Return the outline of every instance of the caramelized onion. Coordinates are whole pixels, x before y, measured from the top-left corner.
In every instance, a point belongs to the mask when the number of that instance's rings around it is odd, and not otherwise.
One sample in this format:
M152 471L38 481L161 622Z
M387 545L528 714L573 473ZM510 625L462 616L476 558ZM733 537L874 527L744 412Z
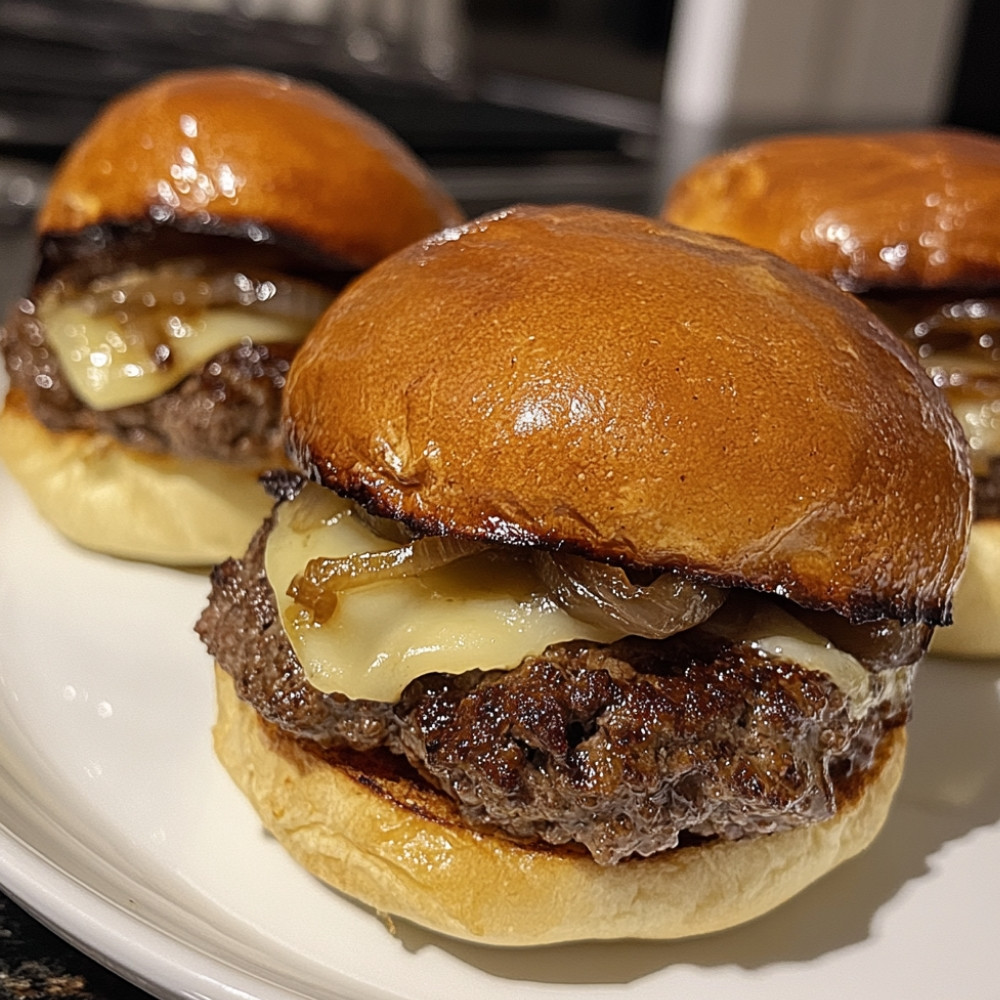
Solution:
M536 570L551 594L573 616L588 623L607 626L610 622L620 628L623 634L658 639L692 627L707 619L725 600L725 591L689 579L675 572L663 572L646 585L634 584L623 569L572 555L537 551L534 555Z
M151 269L134 268L94 280L82 288L56 280L38 300L37 315L45 330L46 346L54 352L68 385L83 403L95 410L107 410L146 402L166 392L221 353L244 343L299 345L332 298L332 292L305 281L262 272L252 276L240 270L193 260L168 262Z
M852 655L869 670L876 672L893 669L914 663L924 654L934 629L920 622L905 624L887 618L858 625L833 612L814 611L795 607L792 613L807 626L826 638L839 649Z
M320 557L309 560L303 572L294 577L286 592L297 604L312 613L314 622L321 623L329 618L336 606L336 595L343 591L397 579L419 575L483 550L483 544L449 537L434 536L417 539L404 546L384 551L357 553L342 557Z
M152 268L130 268L113 275L96 278L81 293L70 293L92 315L112 314L139 315L148 312L197 312L209 307L240 306L292 318L316 319L333 298L330 291L312 282L271 272L257 271L250 273L241 269L220 269L196 258L164 262Z
M354 507L354 514L372 533L381 538L401 544L408 544L416 537L412 531L401 522L391 518L374 515L362 507Z
M957 298L949 293L932 294L910 296L870 295L865 297L866 304L910 346L935 384L943 391L963 427L969 446L973 469L977 476L989 476L990 458L1000 455L1000 297L979 297Z
M322 314L333 298L332 291L312 282L271 272L221 268L197 258L164 262L152 268L130 268L112 275L96 278L80 290L57 281L43 303L43 312L51 314L62 305L71 305L87 316L110 322L124 343L140 343L150 355L167 357L178 338L189 336L191 327L209 309L235 309L248 315L279 319L303 327L303 333Z
M724 602L725 592L672 572L662 572L647 583L634 583L624 569L576 556L533 550L529 562L548 596L574 618L611 634L632 635L655 639L663 638L703 622ZM357 517L373 535L399 543L392 547L335 556L315 556L291 580L285 593L319 625L329 620L335 611L340 595L347 591L427 573L474 554L492 550L509 559L523 558L525 553L449 536L411 537L404 525L360 511L358 507L338 497L332 507L327 491L308 491L298 498L293 527L297 531L311 531L321 522L346 516Z

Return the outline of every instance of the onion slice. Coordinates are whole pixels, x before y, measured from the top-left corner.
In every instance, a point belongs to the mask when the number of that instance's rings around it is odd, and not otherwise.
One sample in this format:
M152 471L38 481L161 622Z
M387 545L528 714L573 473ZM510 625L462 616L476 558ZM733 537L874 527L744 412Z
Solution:
M321 315L334 296L329 289L315 282L258 268L250 271L235 267L220 267L200 257L165 261L152 268L131 267L109 276L96 277L81 293L68 288L63 292L93 315L127 316L137 320L147 313L178 311L186 313L229 306L252 308L258 312L311 321Z
M659 639L698 625L712 615L725 600L726 592L670 571L662 572L647 584L632 583L624 569L577 556L534 549L530 556L532 566L547 594L572 617L609 632ZM447 536L428 536L409 540L392 548L310 559L303 570L292 578L285 594L309 614L314 624L324 624L335 613L340 596L348 591L427 573L469 556L492 549L503 551L486 543ZM373 518L367 517L364 522L371 531ZM383 525L378 533L385 537Z
M449 537L430 536L416 539L405 545L384 551L363 552L341 557L321 557L310 559L304 570L293 578L286 592L297 604L311 613L315 622L321 624L330 618L336 607L337 595L344 591L422 574L486 549L483 543Z
M853 623L834 612L816 611L795 607L790 612L801 622L825 638L839 649L852 655L869 670L876 672L895 669L915 663L925 654L934 629L920 622L904 624L890 619L883 619L865 623Z
M719 608L725 599L726 591L692 580L676 572L664 571L646 586L633 583L622 568L567 554L536 551L534 557L536 570L552 596L574 617L592 624L606 626L613 623L623 634L660 639L692 627L704 621Z

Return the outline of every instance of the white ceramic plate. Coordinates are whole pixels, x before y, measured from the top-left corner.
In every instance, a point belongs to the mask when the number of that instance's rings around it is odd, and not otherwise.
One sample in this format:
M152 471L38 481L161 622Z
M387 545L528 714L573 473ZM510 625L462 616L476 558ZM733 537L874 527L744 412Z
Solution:
M707 939L675 943L590 944L507 951L457 943L404 924L392 936L375 915L328 890L296 867L267 835L212 756L209 733L213 713L210 660L191 630L208 590L202 576L111 560L72 548L41 523L8 476L0 471L0 881L16 899L74 943L157 995L214 998L371 998L601 997L822 998L984 996L999 991L996 936L1000 918L1000 664L927 664L920 673L907 773L890 821L874 847L777 911L748 926Z

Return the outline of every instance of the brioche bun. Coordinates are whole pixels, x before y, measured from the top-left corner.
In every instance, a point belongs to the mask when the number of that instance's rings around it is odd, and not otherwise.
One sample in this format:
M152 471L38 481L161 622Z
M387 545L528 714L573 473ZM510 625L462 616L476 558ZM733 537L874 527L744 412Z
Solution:
M899 293L911 296L950 291L955 300L977 295L998 295L1000 284L1000 139L949 128L866 134L801 135L762 140L703 161L678 180L664 202L663 217L682 226L736 238L769 251L868 299L876 308L879 295ZM968 567L955 599L953 626L936 634L931 650L941 655L983 658L1000 658L1000 521L976 520L972 530ZM981 349L970 363L980 380L987 351ZM941 299L927 308L932 315L946 299ZM993 382L1000 378L999 364Z
M323 89L276 74L235 68L182 71L165 75L112 101L68 152L57 169L36 222L40 235L70 233L99 224L129 225L150 220L186 230L245 233L256 226L255 240L265 242L270 232L294 239L358 271L401 247L463 217L461 211L404 144L372 118Z
M0 457L42 516L67 538L83 547L116 556L179 566L206 567L242 551L273 504L257 480L263 470L207 461L181 461L171 456L145 453L126 447L105 436L80 431L57 433L49 430L31 416L18 393L12 393L0 414Z
M597 866L585 853L543 844L523 845L468 829L449 800L390 761L375 769L359 755L319 755L261 721L254 709L238 698L230 677L217 668L218 714L213 737L217 756L279 843L314 876L380 912L408 919L442 933L484 944L523 946L578 940L630 938L663 939L702 935L742 923L771 910L871 843L883 824L902 772L906 739L903 727L890 731L863 788L828 821L774 835L680 849L610 867Z
M821 134L786 136L762 140L701 161L677 181L667 195L662 214L666 220L692 229L728 236L772 252L851 291L881 288L997 287L1000 283L1000 235L995 221L1000 211L1000 140L954 129L860 134Z
M898 341L853 298L774 257L730 241L621 213L572 207L509 209L413 245L360 277L328 310L293 361L283 401L290 454L319 481L425 533L548 546L630 565L679 568L703 580L771 592L855 619L947 620L953 582L961 565L970 520L968 463L960 429L944 400Z
M277 75L241 69L210 69L171 73L125 94L107 106L60 162L36 221L42 256L36 291L82 260L92 276L158 261L158 255L210 254L237 267L253 262L280 271L287 264L333 289L382 257L463 217L461 211L404 144L371 118L324 90ZM6 420L18 429L4 447L10 466L44 514L71 539L96 550L172 564L206 566L242 550L269 507L256 481L260 470L219 461L143 453L98 432L53 434L40 426L31 434L22 404ZM268 461L273 468L288 464L279 450Z

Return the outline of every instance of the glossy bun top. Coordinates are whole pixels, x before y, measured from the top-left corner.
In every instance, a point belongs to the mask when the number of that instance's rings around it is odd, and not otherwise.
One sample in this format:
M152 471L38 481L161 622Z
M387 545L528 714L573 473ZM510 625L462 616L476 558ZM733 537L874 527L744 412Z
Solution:
M852 616L942 619L961 567L970 519L970 474L961 432L942 397L892 335L856 299L774 257L733 242L615 211L568 206L548 208L519 207L488 215L409 247L362 275L339 297L307 339L292 366L284 397L285 425L293 457L317 479L426 532L563 548L627 565L680 568L708 580L744 585Z
M239 232L258 242L276 232L357 269L364 269L391 252L461 219L461 211L402 141L365 114L325 90L278 75L242 69L211 69L171 73L129 92L110 103L62 159L36 223L42 236L72 233L96 224L166 223L187 230Z
M865 134L825 134L789 136L760 141L705 160L678 180L666 197L663 218L691 228L732 237L768 250L851 291L885 288L995 287L1000 279L1000 140L968 132L943 129Z

